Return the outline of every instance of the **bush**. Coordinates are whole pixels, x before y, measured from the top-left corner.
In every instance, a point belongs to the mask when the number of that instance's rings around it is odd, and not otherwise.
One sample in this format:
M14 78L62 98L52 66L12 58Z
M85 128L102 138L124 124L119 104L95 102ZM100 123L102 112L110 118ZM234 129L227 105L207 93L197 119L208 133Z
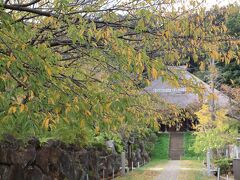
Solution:
M169 159L169 134L160 134L158 138L154 148L151 154L152 160Z
M219 159L214 161L215 165L219 167L220 169L220 173L223 174L227 174L232 171L232 159Z
M144 145L145 149L148 153L152 152L154 149L155 144L158 138L156 134L152 132L151 134L150 132L150 134L145 141Z
M195 140L196 136L192 133L191 132L188 132L184 133L184 157L183 155L182 159L187 160L193 160L202 159L204 158L204 154L202 153L197 153L195 152L193 147Z

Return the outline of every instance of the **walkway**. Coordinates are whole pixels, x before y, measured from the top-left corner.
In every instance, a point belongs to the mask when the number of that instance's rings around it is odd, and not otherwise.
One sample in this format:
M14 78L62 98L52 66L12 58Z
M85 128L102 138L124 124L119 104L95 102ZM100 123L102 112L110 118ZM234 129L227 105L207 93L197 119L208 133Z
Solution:
M171 160L169 161L155 161L139 169L134 170L134 171L129 173L127 176L118 178L118 180L215 180L215 178L213 177L207 177L206 174L206 169L204 169L204 166L202 161L192 160L180 160L183 155L183 133L179 132L171 132L170 134L169 155Z
M217 178L213 177L210 177L206 176L206 169L205 169L202 161L192 160L172 160L168 161L159 161L159 163L155 163L149 166L140 168L141 169L136 169L125 176L116 178L118 180L214 180Z
M180 161L176 160L177 161L173 160L171 161L169 161L167 165L166 165L161 173L157 178L157 180L177 180L178 178L179 173L180 169Z

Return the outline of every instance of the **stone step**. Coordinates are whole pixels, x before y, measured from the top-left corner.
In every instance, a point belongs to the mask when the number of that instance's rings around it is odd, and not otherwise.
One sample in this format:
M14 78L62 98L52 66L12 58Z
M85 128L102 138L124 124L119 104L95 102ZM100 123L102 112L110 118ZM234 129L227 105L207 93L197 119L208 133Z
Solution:
M183 133L176 132L172 132L170 135L170 142L169 151L170 159L173 160L180 160L180 158L183 154L184 149L183 148Z

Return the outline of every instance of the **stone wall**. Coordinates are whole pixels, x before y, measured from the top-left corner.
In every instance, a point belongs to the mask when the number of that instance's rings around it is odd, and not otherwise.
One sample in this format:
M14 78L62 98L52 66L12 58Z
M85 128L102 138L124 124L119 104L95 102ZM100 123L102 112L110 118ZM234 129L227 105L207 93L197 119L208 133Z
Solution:
M105 176L111 176L114 167L116 173L119 171L121 158L117 153L113 154L104 148L89 148L87 149L79 148L73 145L66 146L65 144L58 141L49 141L41 146L39 140L34 138L29 140L27 144L23 144L21 141L17 140L10 136L8 136L5 140L0 143L0 180L65 180L63 179L75 180L88 179L99 179L103 174L103 168L105 172Z
M55 141L49 140L48 142L41 145L38 139L34 138L30 139L27 143L23 143L22 141L18 140L13 137L8 135L0 143L0 180L77 180L83 180L87 179L91 180L100 179L104 176L105 179L111 179L114 171L115 176L119 175L121 163L121 155L115 152L112 152L111 149L104 147L81 148L75 145L67 145L59 141ZM149 161L149 154L145 150L143 141L139 141L134 144L135 148L132 151L132 156L130 160L126 155L126 162L133 162L133 166L136 167L138 163L142 164L145 162Z

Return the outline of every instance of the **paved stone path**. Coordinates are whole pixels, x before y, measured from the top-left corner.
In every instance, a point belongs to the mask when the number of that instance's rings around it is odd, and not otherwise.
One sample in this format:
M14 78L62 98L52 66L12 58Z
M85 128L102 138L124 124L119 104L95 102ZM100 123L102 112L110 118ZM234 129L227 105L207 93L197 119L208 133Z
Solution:
M180 167L180 161L178 160L173 160L169 161L167 165L164 168L161 173L157 178L157 180L177 180L177 179L180 169L181 165Z
M177 180L178 178L179 173L181 169L180 170L181 166L180 159L183 154L183 133L179 132L173 132L171 133L170 134L170 146L169 153L171 161L169 161L167 165L164 168L161 173L156 179L159 180Z

